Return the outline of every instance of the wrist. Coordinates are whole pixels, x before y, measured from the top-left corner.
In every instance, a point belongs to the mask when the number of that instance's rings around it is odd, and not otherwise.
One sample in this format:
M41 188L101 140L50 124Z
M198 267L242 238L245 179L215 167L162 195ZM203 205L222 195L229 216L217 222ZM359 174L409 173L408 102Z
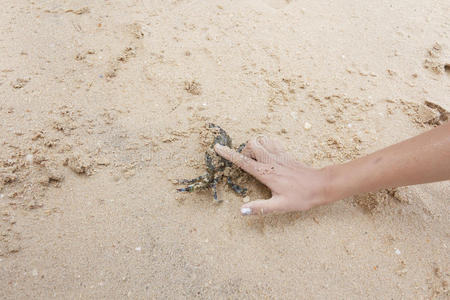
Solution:
M343 165L332 165L320 169L324 179L324 185L323 189L324 197L324 203L329 203L337 201L342 199L350 195L348 189L345 184L346 180L342 176L346 173L342 171Z

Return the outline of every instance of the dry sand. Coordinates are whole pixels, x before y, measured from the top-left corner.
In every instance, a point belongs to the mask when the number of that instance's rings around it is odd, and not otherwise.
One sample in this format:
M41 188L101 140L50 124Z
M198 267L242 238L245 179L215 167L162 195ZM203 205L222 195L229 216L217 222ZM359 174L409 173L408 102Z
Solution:
M426 299L447 299L450 268L450 182L443 182L362 195L302 213L263 217L241 217L238 212L243 199L225 187L219 186L220 205L214 204L210 193L177 194L172 179L199 176L204 170L200 128L209 120L221 125L233 137L236 145L259 133L278 137L301 162L317 167L353 159L432 128L444 120L450 105L450 1L308 1L294 0L200 1L175 0L75 1L42 1L2 0L0 24L0 299L98 298L169 299L191 298L214 299ZM260 183L249 183L250 198L267 197L268 192Z

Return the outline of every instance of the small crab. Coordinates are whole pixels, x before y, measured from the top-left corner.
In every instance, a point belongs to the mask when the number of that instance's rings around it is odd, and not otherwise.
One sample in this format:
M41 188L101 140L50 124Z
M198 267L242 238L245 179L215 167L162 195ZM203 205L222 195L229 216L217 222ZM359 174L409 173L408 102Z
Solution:
M205 153L206 174L190 180L185 179L177 181L180 184L186 184L186 187L177 189L180 192L189 192L197 190L207 189L211 188L213 192L213 197L216 202L222 202L218 199L217 192L217 184L225 177L226 182L230 188L240 195L245 196L248 190L234 183L232 179L233 175L238 174L236 171L240 172L232 163L216 154L214 147L217 143L224 146L232 147L232 141L229 135L221 128L214 124L210 123L206 125L208 130L214 136L211 144L207 149ZM237 151L241 152L245 146L245 142L238 147Z

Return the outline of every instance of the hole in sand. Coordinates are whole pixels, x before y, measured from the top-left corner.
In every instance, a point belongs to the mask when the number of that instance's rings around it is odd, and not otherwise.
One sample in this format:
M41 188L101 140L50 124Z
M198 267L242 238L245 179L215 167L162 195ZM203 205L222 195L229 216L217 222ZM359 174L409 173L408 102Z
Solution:
M445 64L444 67L445 72L449 75L450 75L450 64Z

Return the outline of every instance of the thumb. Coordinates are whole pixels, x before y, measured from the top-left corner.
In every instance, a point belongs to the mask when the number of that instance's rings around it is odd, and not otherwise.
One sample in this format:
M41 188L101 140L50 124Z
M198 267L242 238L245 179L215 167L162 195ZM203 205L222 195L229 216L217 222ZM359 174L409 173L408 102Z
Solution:
M275 196L271 198L266 200L257 200L250 202L246 204L241 207L241 214L244 215L262 215L271 213L280 212L282 211L282 203L280 198Z

